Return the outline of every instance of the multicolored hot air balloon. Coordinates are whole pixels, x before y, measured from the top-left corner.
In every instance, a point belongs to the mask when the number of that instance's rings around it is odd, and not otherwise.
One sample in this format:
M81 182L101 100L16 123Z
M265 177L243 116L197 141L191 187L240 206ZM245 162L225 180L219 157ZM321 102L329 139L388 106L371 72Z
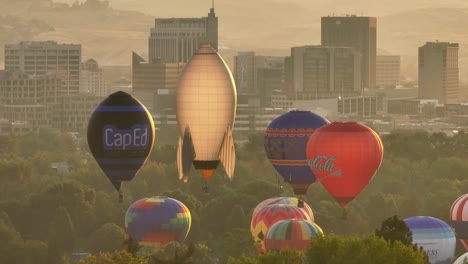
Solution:
M219 163L221 162L229 179L233 178L235 163L235 151L232 133L235 119L237 100L237 93L233 77L227 65L217 52L209 45L201 45L185 67L180 77L176 91L176 115L180 133L177 155L179 178L186 180L192 164L201 174L204 180L204 191L208 190L207 184L211 179Z
M366 187L377 171L381 164L383 157L383 145L378 135L370 128L362 124L354 122L332 122L332 123L322 127L312 134L307 145L307 158L309 161L310 168L325 188L338 202L343 208L351 201Z
M87 131L87 136L88 144L92 154L99 165L120 195L122 201L122 197L120 190L122 181L130 181L135 176L150 154L155 141L155 129L152 117L143 104L133 97L125 92L120 91L110 95L102 102L97 107L90 118Z
M315 130L329 123L329 121L323 117L310 111L298 111L294 110L284 114L276 118L269 124L264 133L264 147L268 158L273 166L284 179L284 181L289 183L293 188L295 195L305 195L310 185L316 181L316 177L310 169L306 156L306 148L309 137L313 134Z
M183 242L189 233L191 225L191 215L189 209L181 202L175 199L164 196L156 196L154 197L141 199L133 203L128 209L125 216L125 226L130 236L145 248L142 250L147 251L158 250L162 248L170 242Z
M468 249L468 194L464 194L457 199L455 201L452 205L450 211L450 216L451 224L455 230L456 236L467 251Z
M256 215L260 210L267 206L277 204L285 204L295 206L298 204L299 199L295 197L272 197L274 198L269 198L259 203L255 208L252 214L252 217ZM305 202L304 201L303 207L299 208L303 210L309 215L312 222L314 221L314 215L312 210L310 206Z
M418 247L422 247L428 256L431 264L452 264L452 259L455 253L456 242L455 235L452 229L448 224L441 220L433 217L425 216L417 216L404 219L404 221L412 232L413 244L417 244Z
M467 262L468 262L468 252L466 253L465 253L456 259L456 261L452 264L463 264Z
M310 246L310 240L315 237L322 236L323 232L321 228L316 224L308 221L297 219L289 219L285 220L279 221L269 228L264 242L266 250L278 250L287 249L299 251L303 251L307 250Z
M264 239L268 230L272 225L281 220L292 219L299 219L303 220L312 221L310 217L305 211L298 207L293 205L279 204L274 204L265 207L258 212L252 217L251 224L251 233L254 239L256 244L259 246L260 250L264 249Z

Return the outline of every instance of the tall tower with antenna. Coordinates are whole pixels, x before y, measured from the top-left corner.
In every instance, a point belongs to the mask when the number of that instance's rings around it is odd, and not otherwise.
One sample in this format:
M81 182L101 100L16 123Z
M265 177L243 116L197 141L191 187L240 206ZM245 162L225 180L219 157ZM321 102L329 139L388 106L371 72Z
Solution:
M212 6L210 9L210 13L209 11L208 16L206 19L207 22L206 25L207 40L216 51L218 51L218 17L216 17L214 10L214 0L212 0Z

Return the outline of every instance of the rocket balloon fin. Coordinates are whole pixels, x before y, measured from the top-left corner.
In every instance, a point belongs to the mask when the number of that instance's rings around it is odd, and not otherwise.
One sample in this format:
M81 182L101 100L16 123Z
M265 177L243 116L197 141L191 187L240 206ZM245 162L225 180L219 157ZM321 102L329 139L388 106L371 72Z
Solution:
M232 180L234 173L236 157L235 150L234 141L232 135L232 130L229 126L227 130L228 131L226 131L220 152L220 153L219 157L222 164L229 179Z
M190 130L187 126L184 133L184 137L179 137L179 140L177 152L177 166L179 175L179 179L187 180L187 178L191 168L191 165L195 157L195 153L193 145L192 138L190 132Z

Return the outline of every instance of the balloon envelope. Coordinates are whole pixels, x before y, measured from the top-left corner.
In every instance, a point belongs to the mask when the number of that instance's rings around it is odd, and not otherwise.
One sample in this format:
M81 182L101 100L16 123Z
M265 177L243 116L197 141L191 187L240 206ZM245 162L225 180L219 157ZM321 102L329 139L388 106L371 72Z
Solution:
M121 182L131 180L137 173L151 152L155 138L155 130L153 120L147 109L136 99L127 93L119 91L108 96L102 103L97 106L90 119L88 124L87 135L88 144L92 154L101 168L117 190L120 190Z
M171 242L183 242L187 236L191 226L191 215L189 209L181 202L175 199L164 196L156 196L154 197L141 199L133 203L128 209L125 216L125 225L130 236L135 240L148 249L158 250L162 248L167 244Z
M252 214L252 217L257 214L260 210L267 206L277 204L284 204L288 205L295 206L298 204L298 198L294 197L272 197L274 198L269 198L259 203L255 208ZM304 201L304 205L301 209L303 210L309 215L312 222L314 221L314 215L312 210L310 206Z
M416 217L411 217L404 220L412 232L413 244L417 244L418 247L422 247L429 257L430 264L450 264L455 253L456 241L454 232L448 224L439 219L427 216L414 216Z
M308 221L296 219L290 219L286 220L279 221L269 228L264 242L266 250L277 250L288 249L292 250L303 251L307 250L310 246L310 242L311 238L317 237L323 235L322 229L316 224Z
M383 145L378 135L370 128L362 124L354 122L332 122L332 123L322 127L312 134L307 145L307 157L311 169L325 188L338 202L343 207L355 198L368 184L380 166L383 158Z
M306 157L306 148L309 137L313 134L315 130L330 122L323 117L310 111L296 111L294 110L279 116L270 123L264 133L264 147L268 158L277 171L293 188L295 195L305 195L309 186L316 181L316 177L310 169Z
M264 239L268 230L272 225L281 220L290 219L299 219L304 220L311 221L310 217L305 211L300 208L296 206L283 204L274 204L265 207L252 217L251 224L251 233L256 243L260 248L264 248Z
M467 251L468 249L468 194L464 194L457 199L452 205L450 211L450 217L452 228L453 226L455 230L456 236L460 241Z
M456 259L456 261L452 264L464 264L466 260L468 263L468 252L466 253L465 253Z

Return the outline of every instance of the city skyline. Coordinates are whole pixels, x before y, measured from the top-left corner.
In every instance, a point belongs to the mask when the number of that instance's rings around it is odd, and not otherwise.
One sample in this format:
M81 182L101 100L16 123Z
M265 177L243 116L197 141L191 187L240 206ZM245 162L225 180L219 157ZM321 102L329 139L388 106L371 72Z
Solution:
M287 5L281 2L272 3L268 10L255 12L262 2L255 1L249 6L242 2L226 7L226 3L215 1L216 15L221 18L219 22L219 34L220 54L225 57L228 65L232 67L232 57L239 51L254 51L260 55L280 56L288 54L290 47L295 46L320 44L320 16L352 14L377 17L379 27L377 37L378 55L401 55L401 69L407 79L417 80L417 48L427 42L436 40L460 43L460 50L464 49L467 37L465 32L457 25L464 24L464 9L454 9L468 7L454 1L446 2L445 9L439 4L419 0L419 5L412 3L398 8L391 6L388 12L373 11L373 5L365 6L366 1L359 1L354 8L322 3L317 4L317 8L313 10L302 1L295 1ZM107 22L83 10L79 12L67 10L56 13L43 11L29 12L30 17L46 22L55 29L32 36L31 40L53 40L66 43L75 43L79 41L83 46L83 59L94 58L102 65L131 65L131 51L135 51L146 59L148 55L147 38L155 18L186 17L203 17L211 5L211 1L198 2L196 8L179 9L177 14L172 3L160 5L156 13L150 13L151 8L146 8L144 14L122 10L124 1L111 1L107 10L94 10L94 15L101 14L107 16ZM468 72L465 66L468 58L465 54L460 53L460 79L465 80ZM260 22L267 12L276 17L267 24ZM291 13L295 16L280 16L278 6ZM25 10L18 10L9 13L24 16ZM233 14L241 10L243 15L234 19ZM87 18L79 24L75 23L79 18ZM97 44L113 43L104 48ZM74 19L68 21L62 18L68 16ZM359 6L369 11L359 11ZM444 21L444 17L451 17L451 20ZM3 12L9 12L8 4ZM309 11L305 17L304 11ZM247 27L244 23L251 23Z

